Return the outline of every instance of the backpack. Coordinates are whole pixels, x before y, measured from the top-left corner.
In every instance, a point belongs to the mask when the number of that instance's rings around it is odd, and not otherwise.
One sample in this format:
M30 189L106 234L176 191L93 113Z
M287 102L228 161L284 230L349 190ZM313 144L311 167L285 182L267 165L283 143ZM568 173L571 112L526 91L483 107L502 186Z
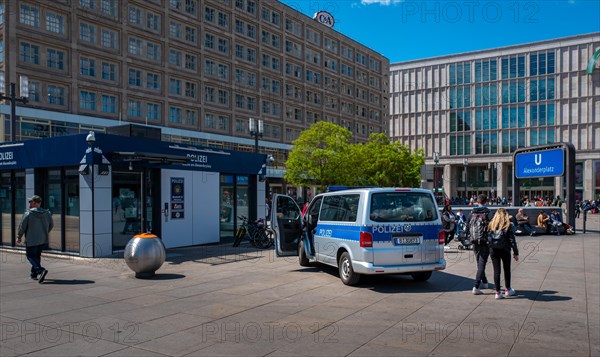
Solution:
M483 245L487 244L487 225L488 221L486 213L473 213L474 217L471 220L469 228L469 235L471 243L479 245Z
M502 230L500 231L492 231L488 233L488 244L489 248L496 249L504 249L506 245L506 243L505 236L506 232Z

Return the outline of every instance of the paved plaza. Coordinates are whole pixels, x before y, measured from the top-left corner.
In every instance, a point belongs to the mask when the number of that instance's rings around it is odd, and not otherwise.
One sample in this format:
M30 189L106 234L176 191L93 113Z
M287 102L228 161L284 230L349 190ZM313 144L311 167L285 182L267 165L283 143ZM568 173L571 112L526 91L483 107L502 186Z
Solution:
M415 282L408 276L363 277L359 285L351 287L342 284L335 268L320 265L304 268L299 266L296 258L276 258L273 251L257 251L248 246L235 248L221 245L168 250L166 261L154 279L137 279L121 258L90 259L44 255L43 264L50 271L43 285L29 279L29 264L21 252L0 251L0 355L83 356L458 356L600 356L600 215L588 216L587 232L569 236L518 237L521 260L513 265L513 286L518 295L502 300L494 300L494 290L484 290L484 295L474 296L471 292L475 270L472 252L455 250L446 253L448 269L435 273L428 282ZM487 268L487 275L492 278L491 262ZM583 228L579 219L576 228Z

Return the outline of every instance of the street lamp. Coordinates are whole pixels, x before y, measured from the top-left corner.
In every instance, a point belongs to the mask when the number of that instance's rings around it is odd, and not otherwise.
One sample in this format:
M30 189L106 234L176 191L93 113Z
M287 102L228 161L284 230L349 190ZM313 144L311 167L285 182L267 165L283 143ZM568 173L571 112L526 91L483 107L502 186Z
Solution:
M259 137L262 137L264 132L264 124L262 119L259 119L249 118L249 129L250 135L254 136L255 140L255 152L259 153L259 148L258 141Z
M5 95L5 75L4 71L0 71L0 100L6 100L10 101L11 109L11 140L12 142L16 141L16 127L17 123L16 116L16 103L19 102L25 105L28 101L29 89L27 76L20 76L20 91L21 97L16 96L16 83L10 83L10 93L7 95Z
M95 174L94 169L95 160L94 159L95 155L94 154L94 145L96 141L95 135L95 131L90 131L86 138L86 142L89 144L91 153L91 163L87 163L91 166L91 210L92 215L91 219L92 231L92 256L95 257L95 190L94 183L95 179L94 174Z
M435 152L433 153L434 167L434 194L437 202L438 198L437 179L437 166L439 162L439 152Z
M467 176L468 158L464 158L463 160L464 172L464 196L467 204L468 204L467 193Z

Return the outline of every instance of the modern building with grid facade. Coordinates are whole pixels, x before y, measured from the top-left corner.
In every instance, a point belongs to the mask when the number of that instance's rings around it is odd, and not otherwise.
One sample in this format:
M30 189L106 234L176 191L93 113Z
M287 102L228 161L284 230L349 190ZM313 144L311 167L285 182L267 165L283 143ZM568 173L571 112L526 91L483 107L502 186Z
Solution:
M513 174L513 154L516 149L563 142L573 144L576 150L576 195L578 199L591 199L600 196L600 67L594 56L600 48L600 32L513 46L391 64L390 93L390 137L414 149L425 148L427 160L423 172L423 186L442 189L450 197L470 197L479 193L508 198L512 196ZM562 177L520 180L520 193L531 197L564 196L565 181Z
M220 148L248 151L254 150L254 142L249 133L248 118L261 118L265 124L260 143L261 152L274 155L276 164L283 166L292 141L314 122L324 120L338 124L352 131L357 142L365 141L371 132L384 132L388 126L389 61L382 55L326 26L277 1L245 0L87 0L24 1L0 2L0 69L4 74L5 89L11 83L18 83L21 75L29 78L29 103L17 108L16 140L22 140L98 130L122 123L135 123L161 127L164 141L186 142ZM5 125L0 125L0 140L7 141L12 137L7 104L0 107L5 116Z

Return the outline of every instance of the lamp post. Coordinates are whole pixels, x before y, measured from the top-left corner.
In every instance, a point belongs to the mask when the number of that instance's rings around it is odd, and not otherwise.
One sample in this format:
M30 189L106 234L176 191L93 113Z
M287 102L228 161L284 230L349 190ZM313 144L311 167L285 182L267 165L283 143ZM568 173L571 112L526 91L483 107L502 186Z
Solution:
M91 181L91 211L92 217L91 215L92 235L92 257L95 257L95 189L94 184L95 180L94 173L95 175L94 168L95 164L94 145L96 140L95 137L95 133L92 131L90 131L86 138L86 142L89 144L91 152L91 164L89 163L91 167L90 175Z
M0 71L0 100L6 100L10 101L11 111L11 140L12 142L16 141L16 127L17 123L16 116L16 103L19 102L25 105L28 101L29 90L28 83L28 77L24 76L20 76L20 89L21 97L17 97L16 92L16 83L10 83L10 93L7 95L5 95L5 75L3 71Z
M252 135L255 139L255 152L258 153L259 151L258 139L263 136L264 130L264 124L262 119L259 119L249 118L249 129L250 135Z
M433 153L434 167L434 195L436 198L436 202L438 199L437 178L437 168L439 161L439 152L435 152Z
M258 184L256 175L250 175L248 184L249 184L248 188L249 192L248 198L248 214L249 218L253 221L257 219L258 191ZM259 119L249 118L249 133L254 137L255 141L255 153L259 153L259 145L258 138L263 136L264 131L264 127L263 120Z
M468 158L464 158L463 160L464 172L464 196L467 204L468 204L467 193L467 174L468 162Z

